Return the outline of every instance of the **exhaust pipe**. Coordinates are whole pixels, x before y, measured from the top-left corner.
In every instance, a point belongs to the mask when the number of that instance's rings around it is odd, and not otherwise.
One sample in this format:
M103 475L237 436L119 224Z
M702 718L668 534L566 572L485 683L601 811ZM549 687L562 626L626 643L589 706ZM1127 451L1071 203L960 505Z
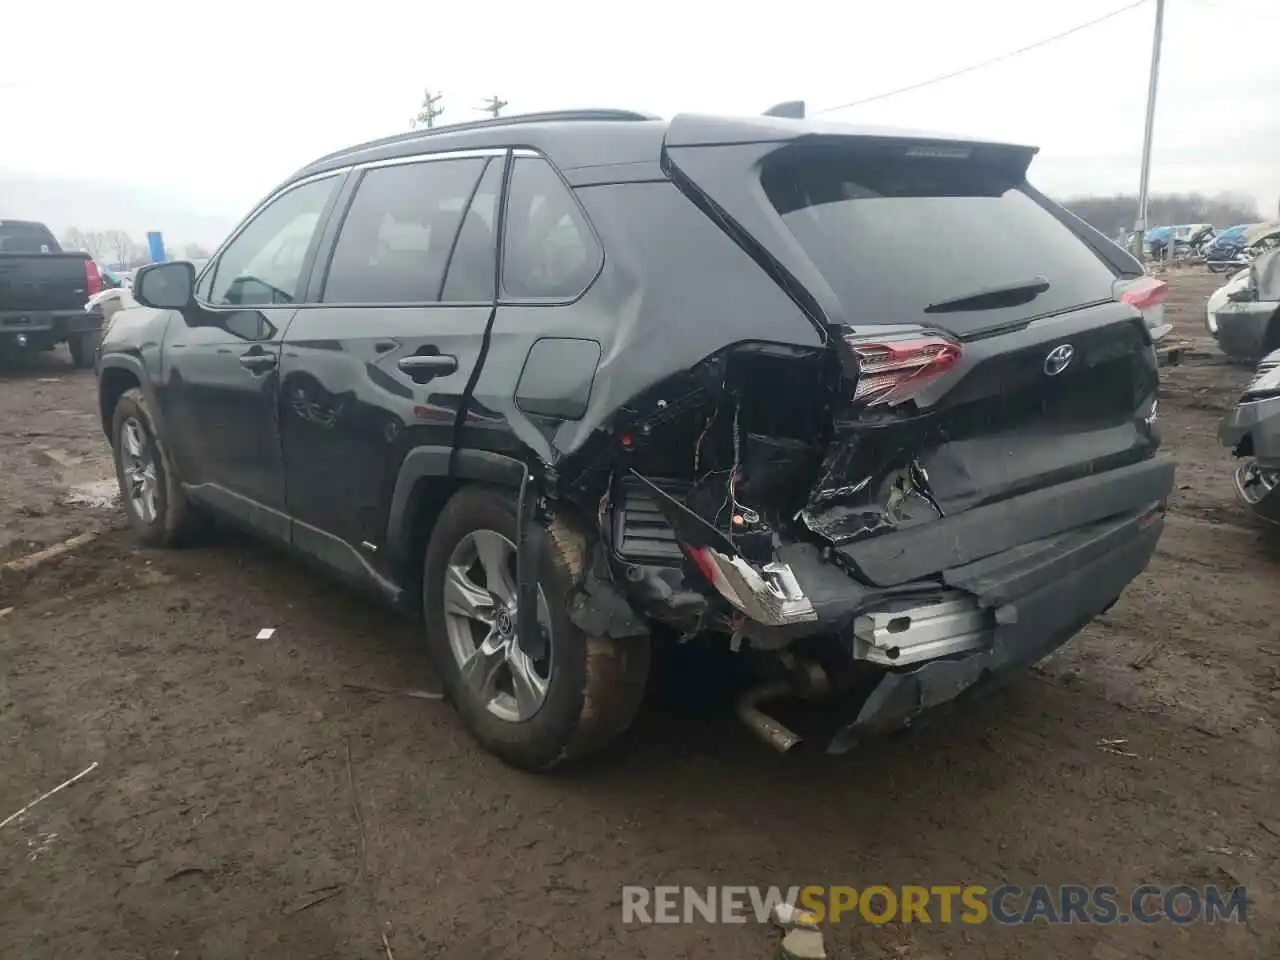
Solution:
M793 692L791 684L783 679L756 686L745 692L738 700L736 712L745 725L760 739L780 752L786 753L803 741L801 737L779 722L761 711L758 706L761 702L785 696Z

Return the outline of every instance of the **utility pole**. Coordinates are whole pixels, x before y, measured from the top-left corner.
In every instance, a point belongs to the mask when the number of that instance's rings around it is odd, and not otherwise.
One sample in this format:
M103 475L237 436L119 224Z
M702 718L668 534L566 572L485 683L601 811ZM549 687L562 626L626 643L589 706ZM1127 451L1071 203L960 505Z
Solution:
M1148 200L1153 133L1160 59L1165 0L1156 0L1154 33L1147 100L1137 215L1135 224L1134 255L1143 260L1145 233L1148 228Z
M411 121L412 127L424 126L431 129L434 125L434 120L442 114L445 108L437 105L442 98L442 93L432 93L430 88L425 88L422 106L419 112Z
M497 95L485 99L485 105L476 109L482 112L489 113L495 119L499 118L501 114L501 110L507 106L508 102L500 99Z

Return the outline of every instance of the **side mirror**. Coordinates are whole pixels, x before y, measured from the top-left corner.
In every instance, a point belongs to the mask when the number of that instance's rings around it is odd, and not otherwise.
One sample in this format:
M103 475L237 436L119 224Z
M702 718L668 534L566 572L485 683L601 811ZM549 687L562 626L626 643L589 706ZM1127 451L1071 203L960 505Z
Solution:
M192 304L194 297L195 270L192 263L184 261L173 261L150 264L139 268L134 277L132 285L132 296L141 305L154 309L185 310Z

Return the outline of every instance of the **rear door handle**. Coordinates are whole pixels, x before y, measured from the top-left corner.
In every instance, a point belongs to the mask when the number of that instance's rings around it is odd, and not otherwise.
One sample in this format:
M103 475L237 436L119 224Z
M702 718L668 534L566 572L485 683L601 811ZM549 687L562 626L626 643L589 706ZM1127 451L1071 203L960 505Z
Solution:
M427 373L436 376L455 373L459 365L456 356L450 355L437 354L435 355L413 355L402 358L398 362L398 367L401 371L411 375Z
M277 365L277 357L272 353L264 353L251 352L240 355L239 362L241 366L253 372L260 372L272 369Z

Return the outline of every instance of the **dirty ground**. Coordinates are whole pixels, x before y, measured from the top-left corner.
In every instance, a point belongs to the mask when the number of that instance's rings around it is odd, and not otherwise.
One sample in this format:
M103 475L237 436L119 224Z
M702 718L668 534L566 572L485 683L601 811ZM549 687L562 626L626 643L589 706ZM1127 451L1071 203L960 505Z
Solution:
M1229 454L1216 446L1215 425L1249 375L1199 342L1199 352L1166 374L1160 410L1167 445L1179 462L1178 490L1157 560L1114 609L1044 665L963 714L844 758L776 756L753 740L727 710L694 712L670 696L647 712L621 749L578 774L540 779L510 771L475 748L446 704L394 692L434 690L415 628L270 551L232 536L171 554L138 549L104 496L113 486L90 374L74 371L61 351L0 371L0 562L89 530L99 538L28 573L4 572L0 589L0 707L0 819L97 761L97 769L0 830L0 955L7 957L387 957L403 958L549 957L762 958L776 956L780 936L767 926L623 926L621 885L1059 883L1247 885L1252 899L1248 926L846 926L828 933L828 952L843 957L1259 958L1280 956L1280 538L1259 532L1231 497ZM1220 279L1189 269L1172 273L1179 335L1202 337L1204 299Z

